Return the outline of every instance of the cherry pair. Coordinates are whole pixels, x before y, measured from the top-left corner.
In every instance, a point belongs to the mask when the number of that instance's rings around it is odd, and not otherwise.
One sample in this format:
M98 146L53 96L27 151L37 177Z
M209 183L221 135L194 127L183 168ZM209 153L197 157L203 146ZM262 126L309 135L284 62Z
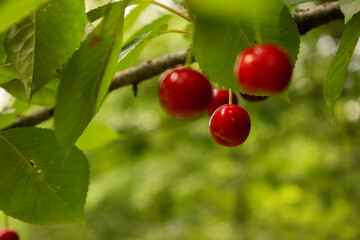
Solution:
M228 105L229 94L227 90L216 90L212 91L210 83L206 77L199 72L186 67L180 67L172 70L164 74L159 83L159 98L162 105L167 112L173 117L184 120L191 119L198 117L205 112L210 115L215 111L210 121L210 131L215 141L220 144L226 146L235 146L240 144L246 140L250 130L250 118L244 109L234 104ZM233 96L234 103L238 103L235 93ZM217 112L220 114L215 114Z

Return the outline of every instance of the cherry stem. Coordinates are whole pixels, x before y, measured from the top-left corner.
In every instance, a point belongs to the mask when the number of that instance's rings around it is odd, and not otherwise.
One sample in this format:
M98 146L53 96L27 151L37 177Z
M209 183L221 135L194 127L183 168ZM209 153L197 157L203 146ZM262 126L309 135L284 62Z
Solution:
M4 225L5 229L8 229L9 225L8 217L5 213L4 216Z
M255 40L256 44L255 42L256 46L258 44L262 44L262 39L260 26L259 19L255 14L254 17L254 26L256 41Z
M230 105L233 104L232 95L232 91L230 87L229 92L229 103Z
M184 14L172 8L161 3L157 2L153 0L145 0L142 2L147 2L155 5L175 14L186 20L190 22L192 22L190 18Z

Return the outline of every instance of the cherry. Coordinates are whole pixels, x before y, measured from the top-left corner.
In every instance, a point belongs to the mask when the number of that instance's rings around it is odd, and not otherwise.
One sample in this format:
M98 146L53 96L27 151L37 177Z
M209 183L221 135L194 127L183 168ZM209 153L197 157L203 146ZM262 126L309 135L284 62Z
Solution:
M268 98L267 96L260 96L245 94L241 93L240 95L246 100L250 102L257 102L262 101Z
M281 47L269 44L267 45L260 45L251 47L246 49L238 55L235 65L235 74L241 87L249 94L262 95L260 94L272 95L281 93L288 85L290 81L292 73L292 65L291 60L287 53Z
M159 82L158 91L159 99L164 109L173 117L184 120L197 118L206 110L210 103L212 94L212 91L210 83L206 77L199 72L187 67L180 67L164 73Z
M213 89L212 92L212 97L211 102L206 111L207 115L211 116L214 111L219 107L222 105L230 103L229 102L229 90L221 89ZM238 102L238 100L236 95L233 91L232 93L232 98L233 104L237 104Z
M0 229L0 240L19 240L19 238L16 232L12 230L4 229Z
M250 118L247 112L241 107L237 105L231 104L227 104L219 107L213 114L210 120L209 124L210 132L214 140L219 144L225 146L236 146L242 144L247 138L249 134L251 126Z

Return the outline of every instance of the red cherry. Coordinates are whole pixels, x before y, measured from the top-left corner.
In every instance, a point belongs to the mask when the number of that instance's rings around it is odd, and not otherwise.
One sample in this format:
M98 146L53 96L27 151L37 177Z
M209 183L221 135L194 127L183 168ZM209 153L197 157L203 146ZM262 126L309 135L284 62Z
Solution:
M0 229L0 240L19 240L19 238L16 232L11 230L5 229Z
M240 95L246 100L250 102L257 102L262 101L268 98L267 96L260 96L245 94L241 93Z
M191 119L198 117L204 112L210 103L212 94L212 91L210 83L206 77L199 72L186 67L180 67L182 68L177 68L165 73L160 79L158 90L159 99L164 109L173 117L184 120Z
M221 89L213 89L212 92L212 97L211 102L206 111L207 115L211 116L214 111L219 107L222 105L230 103L229 102L229 90ZM232 94L232 100L235 105L238 103L238 100L236 95L233 91Z
M288 85L290 81L292 73L292 65L291 60L287 53L283 49L278 46L272 45L260 45L252 47L246 49L238 55L235 65L235 74L241 87L248 93L257 95L259 94L272 95L281 93Z
M251 126L250 118L247 112L241 107L237 105L231 104L227 104L219 107L213 114L210 120L209 124L210 132L214 140L219 144L225 146L236 146L242 144L247 138L249 134Z

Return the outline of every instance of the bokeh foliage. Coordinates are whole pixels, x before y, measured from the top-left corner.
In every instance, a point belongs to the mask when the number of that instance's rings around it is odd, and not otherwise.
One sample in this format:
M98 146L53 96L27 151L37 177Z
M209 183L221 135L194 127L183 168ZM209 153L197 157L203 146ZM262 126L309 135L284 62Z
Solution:
M300 54L289 91L290 104L276 96L260 103L248 103L241 99L239 104L247 109L252 120L252 128L248 141L241 146L234 148L224 148L212 141L208 129L208 117L204 116L194 121L183 122L170 118L161 108L157 100L157 77L138 85L138 96L134 98L131 86L112 92L93 122L111 129L118 134L117 138L109 131L109 141L103 140L103 144L96 144L85 152L90 161L91 171L90 189L85 210L86 226L75 225L41 226L27 225L11 219L11 227L17 229L23 239L80 239L114 239L181 240L194 239L225 240L329 239L354 240L360 238L360 204L360 167L359 163L360 149L359 116L360 93L360 51L356 50L350 66L350 70L342 96L336 105L333 124L331 114L323 102L323 81L343 31L343 23L338 21L311 31L301 38ZM155 38L139 57L138 62L186 48L190 40L177 34ZM187 29L182 20L174 19L168 24L175 27ZM86 141L98 142L97 134L88 133Z

